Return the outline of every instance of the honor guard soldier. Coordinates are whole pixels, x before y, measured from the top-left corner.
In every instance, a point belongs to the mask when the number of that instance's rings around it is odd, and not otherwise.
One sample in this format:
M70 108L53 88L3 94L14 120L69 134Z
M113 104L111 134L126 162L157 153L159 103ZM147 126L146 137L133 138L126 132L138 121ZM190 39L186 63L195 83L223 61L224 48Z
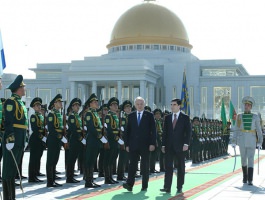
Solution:
M154 151L150 152L150 173L158 173L161 171L157 171L155 168L156 163L157 159L159 160L160 168L160 170L164 171L165 167L164 166L164 161L163 163L164 158L163 155L164 155L161 151L162 138L163 130L163 126L162 113L161 109L158 108L153 111L155 119L157 134L157 136L156 147Z
M254 99L248 95L242 99L242 103L244 104L244 113L237 115L236 123L233 129L234 132L232 140L232 147L235 148L237 143L239 147L241 157L241 161L243 174L243 183L248 183L248 185L253 185L252 181L253 181L254 158L256 145L260 151L262 146L263 138L260 122L260 119L258 115L250 112L255 103Z
M192 121L192 146L193 144L192 149L192 163L195 164L199 162L200 162L200 156L199 158L200 152L200 122L199 117L194 117Z
M104 160L104 154L105 150L104 149L104 145L101 145L100 148L98 159L98 177L104 177L104 168L103 164ZM105 117L108 113L109 109L108 108L108 104L103 104L102 107L102 116L100 117L102 125L104 124ZM103 125L102 134L102 135L106 135L106 132L104 127Z
M30 120L31 127L32 133L29 140L30 152L29 164L28 173L29 175L28 182L42 182L44 181L38 179L37 176L39 171L38 166L40 162L43 151L43 141L45 144L47 139L44 135L43 137L44 127L44 117L41 112L41 109L42 99L38 97L35 97L30 104L30 107L34 109L35 113L31 115Z
M106 116L105 118L105 122L104 126L106 127L108 141L109 143L109 149L105 149L104 158L104 166L105 184L114 184L119 182L117 181L116 181L112 178L112 174L113 170L112 169L113 163L118 153L119 145L124 145L124 141L120 139L119 124L119 119L117 115L118 105L119 105L119 101L116 97L112 97L108 102L109 112Z
M126 166L128 163L128 152L124 149L120 149L118 162L117 175L117 180L124 181L127 179L124 174ZM121 108L121 112L123 112L123 116L120 118L121 122L120 120L121 128L120 126L121 131L120 133L122 138L124 137L126 133L126 129L128 122L128 116L131 112L132 107L132 103L128 100L125 100L122 105Z
M102 135L102 130L103 126L97 112L98 106L98 100L97 96L93 93L94 94L91 94L88 100L88 105L89 109L85 117L85 124L87 129L86 136L86 142L85 163L85 175L86 173L85 182L85 188L96 188L101 186L93 182L94 163L96 162L101 143L107 143L107 142L106 138Z
M47 183L47 187L55 187L62 186L62 185L55 182L55 172L56 166L58 162L61 148L61 142L66 143L67 143L67 139L64 137L63 132L64 129L63 124L63 119L62 115L60 111L62 108L62 95L58 93L50 103L49 108L52 109L47 118L48 131L49 133L47 140L47 159L46 163Z
M28 125L27 114L27 110L24 104L20 98L25 95L25 85L23 82L23 75L18 75L14 81L6 88L11 90L12 94L11 98L7 99L4 105L5 121L5 131L2 142L3 148L3 171L2 177L3 195L3 199L15 199L15 177L18 172L17 166L21 160L22 154L25 146L26 132Z
M78 155L80 151L86 143L86 141L83 136L82 129L83 129L82 122L82 121L78 113L79 110L81 105L81 100L78 98L74 98L70 103L69 107L69 112L71 113L68 118L68 135L70 132L69 144L69 153L67 161L66 176L67 176L66 181L66 183L76 183L81 182L75 179L74 178L74 169L75 163L78 157Z

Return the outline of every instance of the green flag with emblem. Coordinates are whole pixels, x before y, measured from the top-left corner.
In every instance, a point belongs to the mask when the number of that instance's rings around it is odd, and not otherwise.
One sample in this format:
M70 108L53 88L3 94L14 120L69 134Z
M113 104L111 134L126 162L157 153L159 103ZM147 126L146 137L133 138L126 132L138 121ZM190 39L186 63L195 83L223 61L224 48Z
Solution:
M222 121L223 129L226 128L227 124L226 114L224 102L224 99L222 99L221 112L221 119Z

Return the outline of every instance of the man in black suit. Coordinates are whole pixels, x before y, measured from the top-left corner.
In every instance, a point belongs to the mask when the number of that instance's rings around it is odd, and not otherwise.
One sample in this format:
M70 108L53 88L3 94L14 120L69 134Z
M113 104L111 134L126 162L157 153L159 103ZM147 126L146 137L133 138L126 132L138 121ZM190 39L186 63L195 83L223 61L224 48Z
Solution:
M127 133L125 136L124 140L127 152L129 152L129 162L130 160L129 166L128 177L127 182L123 184L123 187L129 191L132 191L133 186L135 182L135 176L137 168L139 155L141 158L142 184L142 191L146 191L148 187L149 175L149 156L151 151L154 151L156 143L156 139L157 135L154 117L152 113L144 110L145 100L141 97L137 97L134 102L136 110L128 115Z
M188 149L188 146L190 142L191 132L191 126L189 117L180 111L181 99L173 99L171 102L171 107L172 113L165 117L164 126L164 132L162 138L162 152L165 153L165 165L166 169L164 183L164 188L159 191L164 192L170 193L171 191L172 180L173 172L173 160L175 156L177 160L177 193L182 193L182 187L184 183L185 171L185 153Z

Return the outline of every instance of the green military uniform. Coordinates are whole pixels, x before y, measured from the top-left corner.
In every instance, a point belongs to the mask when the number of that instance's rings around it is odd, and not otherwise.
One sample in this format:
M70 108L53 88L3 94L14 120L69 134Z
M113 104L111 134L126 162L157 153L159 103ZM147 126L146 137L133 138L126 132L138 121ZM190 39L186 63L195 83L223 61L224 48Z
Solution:
M30 151L29 166L28 171L29 177L28 182L44 182L40 180L37 177L39 171L38 166L40 162L43 151L43 142L46 142L47 137L43 136L44 130L44 116L40 113L42 112L35 112L35 113L31 115L30 120L32 133L29 140ZM36 104L42 105L42 99L38 97L37 97L32 100L31 105L29 106L33 108Z
M66 175L67 177L66 182L69 183L76 183L81 182L75 179L74 178L74 169L75 163L78 157L78 155L80 151L83 147L83 143L85 143L85 141L83 135L83 130L82 121L79 115L78 116L78 112L72 111L68 118L68 135L70 135L70 137L68 137L69 141L69 153L67 161ZM66 110L69 110L69 113L73 105L77 104L81 107L81 101L79 98L75 98L70 102L69 109Z
M28 125L27 114L27 110L18 93L22 94L20 88L25 86L22 75L18 75L12 84L7 88L11 90L12 94L11 98L7 99L4 105L5 121L5 132L3 136L3 142L2 140L3 150L3 175L2 173L3 195L4 199L15 199L15 177L17 173L17 169L14 160L18 165L21 161L22 153L24 149L26 136L26 132ZM15 157L13 159L12 153ZM9 148L10 150L6 149Z
M103 164L104 160L104 155L105 151L103 146L102 144L99 151L98 162L98 177L104 177L104 168ZM107 109L108 111L108 106L107 104L103 104L102 107L102 112L101 123L104 124L105 117L104 113L104 109L105 110ZM104 133L105 129L103 127L102 132L102 134L104 135L107 133Z
M93 108L89 108L88 112L86 113L85 120L85 124L87 128L86 137L86 142L85 163L85 175L86 173L85 182L85 187L88 188L95 188L100 186L96 184L95 184L93 180L94 165L97 159L98 154L101 144L100 138L101 140L103 136L102 133L102 124L97 112L97 109ZM94 93L89 97L88 101L88 105L90 105L90 103L94 101L98 101L97 97Z
M120 139L119 123L119 119L116 113L109 111L105 118L105 122L106 126L107 136L109 144L110 149L105 149L104 158L104 170L105 180L105 184L113 184L118 183L117 181L113 180L112 175L113 171L112 167L114 161L117 156L119 148L118 140ZM108 102L108 107L115 103L115 104L119 105L119 101L116 97L112 97Z
M124 149L120 149L118 162L117 173L117 180L121 180L122 181L126 180L126 178L124 174L126 165L128 164L128 160L129 160L128 156L128 152ZM121 136L123 139L126 134L126 132L128 121L128 114L127 114L124 112L123 116L121 118L121 123L120 121L121 127ZM125 100L122 105L121 108L121 112L125 110L123 109L128 106L132 107L132 103L128 100Z
M194 117L192 121L193 122L192 125L192 154L191 152L192 156L191 156L192 158L192 163L197 163L201 160L199 159L200 145L200 124L199 119L198 117Z
M164 168L164 164L163 160L164 158L163 154L164 155L161 151L162 143L162 138L163 130L162 126L163 126L162 118L158 119L155 118L156 128L158 136L157 139L156 143L156 147L154 151L150 152L150 173L158 173L160 172L156 170L155 167L157 159L159 159L160 166L160 170L164 171L165 167ZM162 116L162 112L161 109L155 109L153 113L155 115L159 113L161 117Z
M61 185L56 183L55 180L55 171L59 158L61 146L61 141L63 137L63 128L64 130L63 123L63 119L62 115L59 110L56 110L53 106L54 103L58 101L62 101L62 97L59 93L50 103L49 108L54 108L51 111L48 115L47 119L48 131L49 132L47 140L47 158L46 165L47 183L47 187L54 187L61 186Z

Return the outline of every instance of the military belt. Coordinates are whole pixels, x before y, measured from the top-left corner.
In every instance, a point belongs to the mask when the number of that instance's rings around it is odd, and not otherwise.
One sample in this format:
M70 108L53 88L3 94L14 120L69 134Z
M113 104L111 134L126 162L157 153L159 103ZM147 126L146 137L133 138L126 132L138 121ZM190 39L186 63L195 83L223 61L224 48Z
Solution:
M247 130L241 129L241 132L251 133L256 134L256 130Z
M118 131L113 131L114 134L118 134L120 132Z
M25 125L17 124L13 124L13 127L23 129L27 129L27 126Z
M78 133L81 133L83 131L81 130L77 130Z
M39 132L43 133L45 131L43 130L39 130Z
M103 131L100 129L99 129L95 129L99 132Z
M56 132L63 132L63 130L59 129L55 129Z

